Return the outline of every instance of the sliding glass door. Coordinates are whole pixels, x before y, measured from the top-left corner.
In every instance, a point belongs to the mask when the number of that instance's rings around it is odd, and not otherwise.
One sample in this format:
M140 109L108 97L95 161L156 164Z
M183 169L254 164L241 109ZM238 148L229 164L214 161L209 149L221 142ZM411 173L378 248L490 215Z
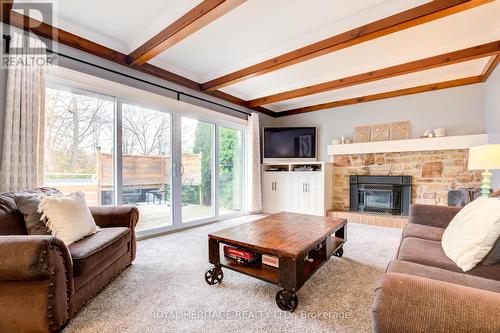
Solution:
M64 193L84 191L89 205L133 205L139 209L140 217L137 227L139 234L150 234L213 221L219 218L244 213L244 145L245 129L214 118L178 112L161 104L146 106L138 101L109 96L70 86L55 84L48 87L46 95L46 114L45 185L56 187Z
M45 135L46 139L45 154L45 185L56 188L65 194L77 191L83 191L89 205L109 205L114 203L114 126L115 100L111 97L86 91L61 87L51 87L46 90L46 102Z
M243 211L244 195L243 189L244 187L244 158L243 131L239 129L231 128L220 126L218 132L218 171L219 215L229 214Z
M182 150L181 173L181 189L182 221L183 223L206 218L214 216L213 177L213 163L214 159L213 155L214 137L215 126L213 124L185 117L182 117L181 122Z
M171 202L171 114L151 109L124 103L121 105L122 125L122 157L121 161L122 177L122 203L134 205L138 207L140 214L137 230L152 229L172 225Z

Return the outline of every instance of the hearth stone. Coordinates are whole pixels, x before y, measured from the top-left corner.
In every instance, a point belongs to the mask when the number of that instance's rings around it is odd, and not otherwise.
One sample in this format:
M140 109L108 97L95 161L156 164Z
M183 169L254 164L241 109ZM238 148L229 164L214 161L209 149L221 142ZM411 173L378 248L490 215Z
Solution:
M363 224L368 225L380 226L385 227L403 229L408 223L408 216L381 215L383 214L364 213L347 211L328 211L327 216L342 218L346 218L349 223Z

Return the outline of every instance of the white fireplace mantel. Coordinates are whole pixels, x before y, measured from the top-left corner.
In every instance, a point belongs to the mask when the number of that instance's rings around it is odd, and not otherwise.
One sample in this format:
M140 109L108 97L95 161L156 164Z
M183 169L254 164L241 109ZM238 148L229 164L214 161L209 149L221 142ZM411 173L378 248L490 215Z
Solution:
M402 152L410 152L429 151L442 150L465 149L475 146L487 144L488 138L488 134L479 134L477 135L451 136L432 138L424 138L401 140L386 141L362 143L328 145L328 155L332 156L339 155L377 153Z

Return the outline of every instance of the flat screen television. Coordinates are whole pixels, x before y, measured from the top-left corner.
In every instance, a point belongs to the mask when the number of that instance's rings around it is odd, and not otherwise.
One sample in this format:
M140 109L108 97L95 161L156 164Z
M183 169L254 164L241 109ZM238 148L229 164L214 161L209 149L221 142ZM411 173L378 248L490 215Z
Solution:
M263 140L263 162L265 163L285 161L317 161L317 131L316 127L264 127Z

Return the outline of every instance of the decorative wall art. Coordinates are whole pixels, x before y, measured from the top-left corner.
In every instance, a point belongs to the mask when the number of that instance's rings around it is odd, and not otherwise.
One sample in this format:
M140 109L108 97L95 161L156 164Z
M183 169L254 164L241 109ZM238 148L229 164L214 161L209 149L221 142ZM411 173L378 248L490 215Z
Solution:
M400 140L409 139L410 137L410 122L408 121L400 121L402 122L397 122L391 123L390 135L390 139L393 140Z
M355 133L354 142L357 143L361 143L370 142L371 138L371 126L367 125L369 126L361 126L355 127Z
M390 124L379 124L377 125L372 125L371 132L371 141L374 142L381 141L385 141L389 140Z

